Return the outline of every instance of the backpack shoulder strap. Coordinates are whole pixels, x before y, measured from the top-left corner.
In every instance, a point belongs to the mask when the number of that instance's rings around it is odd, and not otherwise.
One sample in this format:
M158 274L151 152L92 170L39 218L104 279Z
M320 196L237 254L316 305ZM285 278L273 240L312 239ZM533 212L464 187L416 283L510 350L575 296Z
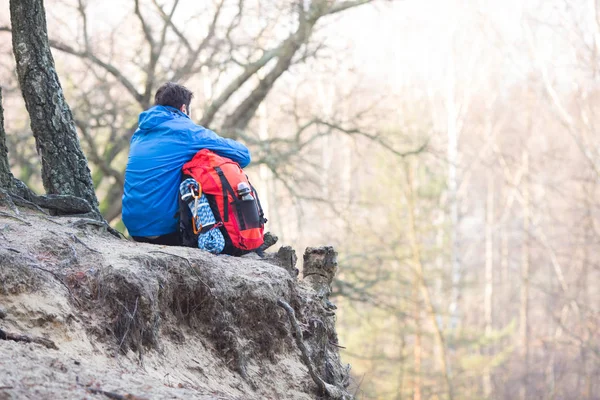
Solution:
M226 178L222 169L218 166L214 167L214 168L218 175L220 179L222 188L223 196L223 202L224 212L223 221L228 223L229 217L229 206L228 197L227 193L230 193L233 199L237 198L235 192Z
M267 220L264 215L264 213L260 200L259 196L255 188L250 182L249 179L248 181L257 201L257 203L259 210L259 214L261 221L262 224L264 224L268 221Z

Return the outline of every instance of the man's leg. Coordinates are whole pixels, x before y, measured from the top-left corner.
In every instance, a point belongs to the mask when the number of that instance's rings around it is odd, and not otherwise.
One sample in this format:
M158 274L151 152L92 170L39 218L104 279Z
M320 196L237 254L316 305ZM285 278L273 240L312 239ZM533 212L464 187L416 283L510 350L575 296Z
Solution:
M175 232L173 233L159 236L155 238L142 237L136 236L132 236L133 240L137 242L148 243L160 245L177 246L181 246L179 232Z

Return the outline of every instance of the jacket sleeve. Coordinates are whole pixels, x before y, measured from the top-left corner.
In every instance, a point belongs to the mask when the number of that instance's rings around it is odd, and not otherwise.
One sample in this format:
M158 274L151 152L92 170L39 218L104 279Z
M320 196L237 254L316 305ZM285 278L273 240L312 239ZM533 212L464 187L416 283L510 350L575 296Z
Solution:
M244 169L251 161L251 156L248 148L244 145L232 139L225 138L221 137L214 132L201 126L201 131L195 133L193 138L195 150L198 151L201 149L208 149L216 153L221 156L226 157L238 163Z

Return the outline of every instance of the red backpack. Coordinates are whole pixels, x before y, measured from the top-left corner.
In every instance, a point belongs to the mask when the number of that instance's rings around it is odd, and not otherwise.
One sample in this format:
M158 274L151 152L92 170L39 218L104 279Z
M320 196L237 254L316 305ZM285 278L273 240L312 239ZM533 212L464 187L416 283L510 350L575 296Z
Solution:
M199 183L201 192L205 195L225 240L225 247L222 254L241 255L257 249L263 244L264 226L266 220L255 189L250 183L246 175L237 163L227 158L222 157L207 149L202 149L191 160L183 166L183 179L190 177L194 179ZM193 247L197 247L197 233L190 233L193 225L190 219L186 224L186 217L180 212L180 226L182 230L183 244ZM184 209L189 210L186 204Z

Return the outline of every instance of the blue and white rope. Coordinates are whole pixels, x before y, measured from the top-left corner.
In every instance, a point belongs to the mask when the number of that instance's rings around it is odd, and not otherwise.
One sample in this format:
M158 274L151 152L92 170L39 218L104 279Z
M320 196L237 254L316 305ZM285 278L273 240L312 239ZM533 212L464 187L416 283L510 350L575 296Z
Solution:
M193 215L199 217L195 220L197 230L201 230L203 226L208 226L216 224L216 220L205 195L203 193L198 201L186 201ZM200 233L198 237L198 248L209 252L213 254L220 254L223 250L225 245L225 241L221 232L218 228L214 228L204 233ZM190 185L197 193L199 189L198 183L193 178L188 178L181 183L179 190L183 200L187 199L191 196Z

